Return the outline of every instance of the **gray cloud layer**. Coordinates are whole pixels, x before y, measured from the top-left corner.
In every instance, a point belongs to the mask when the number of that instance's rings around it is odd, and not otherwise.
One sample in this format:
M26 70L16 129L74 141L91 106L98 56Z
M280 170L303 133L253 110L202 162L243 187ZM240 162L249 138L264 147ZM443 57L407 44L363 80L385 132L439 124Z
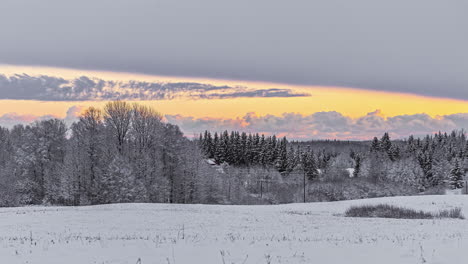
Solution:
M310 96L309 94L301 93L296 93L289 89L282 89L274 88L257 90L246 87L217 86L213 85L189 82L168 83L150 82L130 81L126 82L118 81L108 81L96 78L91 78L84 76L75 79L69 80L57 77L43 75L41 76L30 76L26 74L19 74L11 76L7 76L0 74L0 99L42 100L47 101L71 101L94 100L130 100L134 99L145 100L170 100L175 98L182 97L193 99L216 99L246 97L293 97Z
M390 132L391 136L395 138L402 138L410 135L421 136L439 131L450 131L454 129L468 129L468 113L464 113L442 116L434 118L425 114L403 115L385 118L380 115L380 111L377 110L359 118L354 119L333 111L329 112L320 112L309 115L304 115L293 113L285 113L281 116L265 115L267 116L258 116L254 113L248 113L244 117L235 119L203 118L188 117L177 115L166 115L167 120L172 123L178 124L186 134L191 135L199 133L207 130L222 131L226 129L231 130L239 130L249 132L260 132L270 134L276 134L285 135L294 139L324 139L328 138L349 139L370 139L374 136L378 136L386 132Z
M47 0L37 1L3 0L0 11L0 26L1 38L0 63L59 66L159 74L212 77L320 85L334 85L403 92L468 99L468 53L466 49L468 45L468 2L463 0L400 0L386 1L364 0L345 1L331 0L300 0L294 1L256 0L221 1L217 0L183 1L143 0L85 0L77 1Z

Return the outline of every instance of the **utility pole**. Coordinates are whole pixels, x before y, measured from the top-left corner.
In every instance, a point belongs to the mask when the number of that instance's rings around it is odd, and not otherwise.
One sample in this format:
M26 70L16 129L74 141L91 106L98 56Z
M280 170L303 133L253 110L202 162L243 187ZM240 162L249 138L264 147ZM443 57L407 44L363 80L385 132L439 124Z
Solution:
M304 171L303 176L303 202L306 203L306 174Z
M261 178L260 183L260 196L262 199L263 195L263 181Z

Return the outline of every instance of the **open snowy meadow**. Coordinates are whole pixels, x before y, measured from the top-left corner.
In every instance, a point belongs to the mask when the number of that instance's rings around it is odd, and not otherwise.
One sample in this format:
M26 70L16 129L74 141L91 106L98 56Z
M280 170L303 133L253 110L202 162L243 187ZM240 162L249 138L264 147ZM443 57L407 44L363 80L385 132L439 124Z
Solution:
M0 263L41 263L45 264L62 263L114 263L145 264L153 263L180 264L187 263L220 264L243 263L394 263L468 263L468 220L448 219L426 220L411 220L344 217L344 211L352 205L386 203L434 212L461 206L464 213L468 215L468 196L453 195L449 196L425 196L384 198L336 202L259 206L178 205L164 204L120 204L80 207L40 207L0 208Z

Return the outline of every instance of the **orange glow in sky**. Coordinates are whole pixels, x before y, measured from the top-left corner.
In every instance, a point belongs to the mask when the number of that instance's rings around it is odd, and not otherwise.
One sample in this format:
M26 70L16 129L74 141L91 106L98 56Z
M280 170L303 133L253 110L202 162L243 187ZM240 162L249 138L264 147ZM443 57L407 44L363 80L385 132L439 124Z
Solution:
M188 99L141 101L142 103L153 106L163 114L203 117L234 118L243 116L249 112L254 112L260 115L280 115L286 112L293 112L306 115L322 111L336 111L351 117L362 116L379 108L386 117L407 114L425 113L432 116L445 115L457 113L468 113L468 101L443 98L427 97L409 94L386 92L381 92L350 88L292 85L260 82L165 76L155 76L138 74L80 70L56 68L0 65L0 73L8 75L26 73L30 75L47 75L66 78L72 78L80 76L96 77L107 80L118 80L125 81L129 80L171 82L192 82L207 83L215 85L244 86L260 89L275 88L291 89L297 92L305 92L312 95L308 97L264 98L200 99L196 100ZM70 106L101 106L106 102L80 101L68 101L53 102L45 101L8 100L0 100L0 115L12 112L23 114L45 115L50 114L63 117Z

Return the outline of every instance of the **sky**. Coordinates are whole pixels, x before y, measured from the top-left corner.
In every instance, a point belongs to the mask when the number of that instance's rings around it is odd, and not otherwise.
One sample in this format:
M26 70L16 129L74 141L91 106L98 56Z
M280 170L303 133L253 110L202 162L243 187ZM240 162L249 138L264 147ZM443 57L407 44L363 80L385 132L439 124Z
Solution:
M204 0L197 1L91 0L73 1L45 0L41 1L3 0L0 15L0 125L7 126L52 117L60 117L72 122L80 113L80 109L118 99L136 101L153 106L166 116L166 120L178 124L188 136L207 130L237 129L252 132L274 133L298 139L324 138L367 139L386 131L397 137L468 128L468 39L468 2L461 0L408 0L380 1L366 0L344 1L333 0L297 1L227 1Z

